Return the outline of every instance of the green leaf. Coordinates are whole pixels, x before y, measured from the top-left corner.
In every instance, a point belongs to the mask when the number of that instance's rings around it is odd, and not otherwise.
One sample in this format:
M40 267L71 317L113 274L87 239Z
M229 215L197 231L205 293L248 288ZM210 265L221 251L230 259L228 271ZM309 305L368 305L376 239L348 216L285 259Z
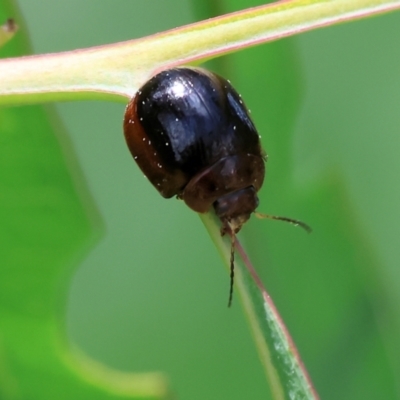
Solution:
M238 240L235 247L240 255L240 261L236 260L235 265L235 280L242 302L246 316L250 325L255 343L269 383L273 399L314 399L318 398L293 342L273 302L251 264L251 263ZM212 214L205 214L202 219L219 250L229 269L230 241L222 240L218 227L218 223Z
M109 369L72 349L65 337L65 311L66 293L72 268L99 236L103 229L94 203L87 190L68 139L60 121L50 107L26 106L17 108L5 107L0 108L0 243L0 399L13 399L72 399L85 398L108 399L157 399L165 397L167 390L165 378L161 373L128 374ZM11 57L27 51L26 40L21 33L1 49L1 56ZM3 1L0 5L0 20L17 13Z

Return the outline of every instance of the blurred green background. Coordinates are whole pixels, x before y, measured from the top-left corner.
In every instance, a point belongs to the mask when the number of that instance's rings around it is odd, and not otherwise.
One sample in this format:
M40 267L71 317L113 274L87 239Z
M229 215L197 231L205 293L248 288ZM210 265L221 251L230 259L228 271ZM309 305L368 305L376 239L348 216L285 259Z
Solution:
M353 399L400 398L399 333L400 271L399 267L400 209L399 160L400 92L400 12L311 32L235 54L212 67L220 68L242 94L252 112L269 156L266 181L261 193L260 211L303 219L315 229L311 237L285 224L253 220L244 228L243 239L294 338L322 399ZM143 177L126 148L121 129L124 105L98 102L75 102L56 105L57 110L72 139L78 159L105 226L104 236L83 259L72 278L67 307L67 329L70 340L92 357L118 369L138 371L166 371L177 396L183 399L268 399L267 384L238 301L227 310L228 276L198 217L179 201L162 199ZM27 23L35 53L57 52L135 38L192 22L205 16L206 10L187 1L173 0L68 1L64 2L23 0L19 3ZM219 9L226 11L253 6L256 2L242 2L219 3Z

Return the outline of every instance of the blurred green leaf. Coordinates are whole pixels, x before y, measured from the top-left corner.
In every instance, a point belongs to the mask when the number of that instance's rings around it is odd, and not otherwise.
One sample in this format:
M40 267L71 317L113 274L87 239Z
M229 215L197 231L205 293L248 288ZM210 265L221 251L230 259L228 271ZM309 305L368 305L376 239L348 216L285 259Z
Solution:
M64 337L66 292L72 268L99 236L102 229L95 205L87 190L74 156L73 150L59 121L50 107L32 107L0 108L0 244L0 398L5 400L12 399L77 399L81 398L112 399L126 398L137 399L154 399L164 397L166 393L165 379L160 373L130 374L113 371L72 350ZM28 46L21 32L1 49L0 57L9 57L28 53ZM0 4L0 21L16 14L16 10L3 0Z

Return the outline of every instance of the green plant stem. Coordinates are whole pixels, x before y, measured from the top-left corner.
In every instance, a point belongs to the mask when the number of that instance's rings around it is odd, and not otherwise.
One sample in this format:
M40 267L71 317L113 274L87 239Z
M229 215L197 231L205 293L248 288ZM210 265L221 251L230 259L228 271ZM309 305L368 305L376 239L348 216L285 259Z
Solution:
M234 245L242 260L235 259L235 283L258 350L259 356L269 382L273 399L302 399L317 400L318 396L292 339L270 296L265 288L245 251L237 239ZM230 264L230 240L226 240L220 236L219 222L213 214L209 213L200 216L210 235L221 255L228 269Z
M279 2L234 13L211 19L140 39L103 46L54 54L31 56L13 59L7 59L0 62L0 104L33 103L38 102L81 99L107 99L124 101L132 96L140 85L158 70L181 64L196 63L243 48L317 28L389 11L400 8L400 0L295 0Z

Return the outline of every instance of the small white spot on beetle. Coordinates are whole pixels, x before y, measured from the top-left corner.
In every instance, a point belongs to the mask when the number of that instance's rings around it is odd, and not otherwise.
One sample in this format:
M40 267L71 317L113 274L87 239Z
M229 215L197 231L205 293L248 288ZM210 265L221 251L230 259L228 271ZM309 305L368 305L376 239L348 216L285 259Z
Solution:
M169 146L169 143L167 142L164 144L167 146Z
M138 156L134 156L134 159L137 160L138 158Z
M177 122L180 120L177 118L174 120Z
M145 138L144 138L141 140L145 141Z
M156 154L158 153L154 152L154 156L158 155Z
M236 125L234 125L233 128L233 130L236 130Z
M148 144L151 145L151 141L149 139Z
M139 117L141 118L138 120L143 121L143 117Z
M137 93L140 95L142 94L142 91L140 90L139 89Z

